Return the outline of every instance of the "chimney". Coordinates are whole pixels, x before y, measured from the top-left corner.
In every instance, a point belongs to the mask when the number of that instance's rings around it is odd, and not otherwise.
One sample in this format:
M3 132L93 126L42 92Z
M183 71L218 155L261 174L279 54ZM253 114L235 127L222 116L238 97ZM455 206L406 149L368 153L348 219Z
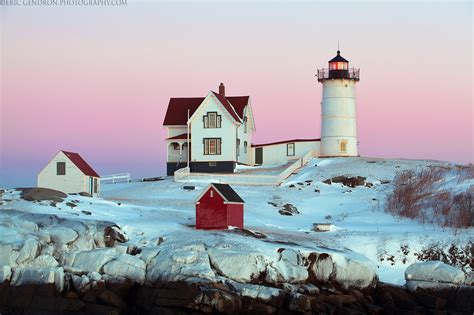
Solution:
M220 83L219 88L219 94L223 96L225 96L225 87L223 83Z

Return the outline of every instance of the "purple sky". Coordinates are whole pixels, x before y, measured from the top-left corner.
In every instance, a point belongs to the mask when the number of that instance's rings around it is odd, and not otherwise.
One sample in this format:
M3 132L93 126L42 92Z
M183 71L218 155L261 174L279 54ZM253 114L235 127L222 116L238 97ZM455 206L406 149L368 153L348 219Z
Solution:
M342 55L354 66L361 68L361 80L358 84L358 122L360 153L365 156L437 159L466 163L473 161L472 42L472 5L470 1L453 3L301 2L256 3L250 2L130 2L126 7L0 7L0 84L0 186L30 186L35 184L37 173L59 149L78 152L101 174L131 172L134 178L163 175L165 170L165 131L161 124L170 97L189 96L205 96L210 89L217 90L219 82L225 82L227 95L251 95L257 128L254 143L306 137L319 137L321 88L314 76L318 67L326 67L328 60L334 56L340 39Z

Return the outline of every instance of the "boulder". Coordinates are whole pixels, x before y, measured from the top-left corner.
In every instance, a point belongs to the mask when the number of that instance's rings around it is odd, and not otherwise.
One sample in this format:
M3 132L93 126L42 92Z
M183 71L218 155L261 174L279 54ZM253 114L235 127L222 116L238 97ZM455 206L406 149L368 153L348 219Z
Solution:
M80 276L72 275L72 277L71 278L74 289L77 293L83 294L89 291L90 289L90 278L85 275Z
M215 274L210 265L208 255L203 244L197 243L199 244L191 244L178 247L174 245L161 245L161 250L157 256L151 260L148 266L146 276L146 281L152 283L156 281L163 280L170 281L183 280L190 277L196 277L206 279L210 279L215 277Z
M41 285L46 284L55 284L58 291L62 291L64 287L64 272L63 268L52 267L17 267L13 273L12 282L13 285L18 286L32 284L37 284Z
M104 242L106 247L112 247L117 243L123 243L128 241L129 240L125 233L118 226L114 225L113 226L109 226L105 227L104 232Z
M284 249L280 251L280 259L275 263L272 262L267 269L266 281L269 283L278 283L285 282L292 283L305 282L308 278L308 270L303 264L302 258L300 254L296 251L292 249Z
M59 245L65 244L69 244L76 240L78 236L77 232L72 229L65 227L61 226L52 227L49 231L51 238L51 240L55 243Z
M227 281L228 285L231 287L242 296L242 298L254 299L277 308L281 306L285 299L285 292L281 289L259 285L242 283Z
M4 283L3 282L8 280L9 281L11 277L12 273L10 266L2 266L2 268L0 270L0 283Z
M294 205L290 204L284 204L280 210L279 209L279 213L282 215L291 216L301 213L298 210Z
M35 258L33 262L30 263L31 266L46 267L57 267L58 265L58 263L55 258L51 257L53 256L43 254Z
M51 189L43 188L23 188L22 190L21 188L21 193L20 197L25 200L30 201L40 201L49 200L55 202L62 202L67 196L67 194L63 193L63 192Z
M464 272L456 268L443 263L440 261L427 261L425 262L418 262L411 265L406 269L405 274L405 279L408 281L422 281L435 282L456 284L460 284L464 283L465 279Z
M6 265L9 266L13 267L17 266L17 262L16 262L19 255L19 251L15 249L13 245L11 244L0 244L0 266Z
M144 261L134 256L126 254L122 254L115 259L105 264L103 268L104 272L109 275L114 276L119 276L123 277L128 278L138 283L143 283L145 279L145 271L146 265Z
M119 255L114 248L104 248L102 249L97 249L89 251L84 251L76 253L73 258L68 261L69 266L75 269L85 272L101 271L102 266L114 259Z
M26 239L19 253L17 260L16 260L18 264L27 263L35 259L39 252L39 244L38 240L32 237Z
M245 252L238 248L209 248L208 253L212 265L220 275L224 276L238 282L251 282L252 280L260 278L263 273L266 269L266 265L262 256L259 252Z

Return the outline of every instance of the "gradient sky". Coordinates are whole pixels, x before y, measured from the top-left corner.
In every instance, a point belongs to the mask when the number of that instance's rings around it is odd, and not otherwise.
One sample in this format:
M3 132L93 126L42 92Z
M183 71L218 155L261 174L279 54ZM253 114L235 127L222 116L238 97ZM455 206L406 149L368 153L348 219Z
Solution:
M35 184L37 173L59 149L79 152L101 174L131 172L133 178L157 176L165 174L165 131L162 124L169 98L183 96L205 96L210 89L217 90L219 82L225 82L227 95L251 95L257 128L253 143L319 136L321 88L314 76L318 67L324 67L335 54L339 39L341 53L353 66L361 68L361 78L357 88L359 152L365 156L437 159L464 163L473 162L473 27L471 2L293 2L133 2L129 0L126 7L0 7L0 187L30 186Z

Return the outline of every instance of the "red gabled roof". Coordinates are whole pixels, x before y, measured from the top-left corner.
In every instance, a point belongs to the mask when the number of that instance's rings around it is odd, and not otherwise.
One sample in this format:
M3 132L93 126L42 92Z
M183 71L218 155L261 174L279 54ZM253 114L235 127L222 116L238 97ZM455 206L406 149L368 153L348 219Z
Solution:
M197 97L193 98L170 98L169 104L167 110L163 124L164 125L187 125L187 116L188 108L190 111L190 117L192 116L204 99L204 97Z
M236 121L241 122L241 118L237 115L237 113L235 109L232 105L227 99L227 98L222 95L212 91L212 92L218 99L229 113Z
M187 125L187 113L189 108L191 117L203 101L205 97L195 97L193 98L170 98L169 104L167 110L163 124L164 126L169 125ZM247 105L249 100L249 96L235 96L225 97L215 92L212 92L234 119L240 122L242 121L244 109Z
M96 177L100 177L92 168L78 153L64 151L60 150L82 171L84 175L89 176Z
M308 142L312 141L317 142L315 141L320 141L320 138L315 138L317 139L295 139L283 141L274 142L270 143L258 144L253 144L250 146L254 147L258 147L272 145L288 143L299 142Z
M186 140L187 138L187 134L185 133L183 134L182 134L172 137L165 139L168 140L184 140L182 139ZM191 134L189 134L190 139L191 138Z

